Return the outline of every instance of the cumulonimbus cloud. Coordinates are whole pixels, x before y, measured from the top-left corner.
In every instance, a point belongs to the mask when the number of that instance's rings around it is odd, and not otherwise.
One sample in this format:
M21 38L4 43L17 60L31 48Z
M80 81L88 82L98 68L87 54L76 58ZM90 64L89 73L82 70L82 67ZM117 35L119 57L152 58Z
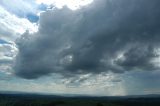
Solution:
M67 77L71 77L75 75L91 73L96 74L103 72L111 71L117 73L122 73L126 71L141 70L149 71L156 70L159 68L153 59L159 58L159 54L156 52L159 48L160 32L159 27L160 29L160 6L159 8L160 1L158 0L118 0L100 0L102 1L95 0L93 3L78 10L73 11L65 7L61 9L57 9L49 10L45 12L41 13L39 23L39 28L38 32L31 34L27 32L22 35L22 37L17 40L17 44L19 51L18 55L17 55L14 67L15 73L18 76L28 79L32 79L51 74L52 73L57 73Z

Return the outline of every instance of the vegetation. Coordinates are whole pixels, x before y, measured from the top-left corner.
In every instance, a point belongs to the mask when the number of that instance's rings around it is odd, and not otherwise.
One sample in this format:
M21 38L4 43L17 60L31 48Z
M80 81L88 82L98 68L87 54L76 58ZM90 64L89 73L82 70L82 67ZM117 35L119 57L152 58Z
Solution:
M124 98L116 97L118 98L110 97L67 97L49 96L31 95L19 95L11 94L13 95L7 94L1 94L0 97L0 106L160 106L160 99L159 97L153 98Z

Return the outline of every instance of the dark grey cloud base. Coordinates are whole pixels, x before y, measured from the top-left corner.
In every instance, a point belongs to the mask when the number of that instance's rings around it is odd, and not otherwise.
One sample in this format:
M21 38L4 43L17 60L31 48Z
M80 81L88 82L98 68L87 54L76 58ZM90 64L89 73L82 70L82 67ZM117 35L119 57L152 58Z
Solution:
M90 73L95 74L111 71L115 73L122 73L126 71L132 71L136 70L149 71L157 70L160 68L153 60L159 57L158 50L160 46L160 5L160 0L95 0L91 5L87 6L82 9L74 11L70 10L66 8L60 9L49 10L41 14L39 22L39 31L35 33L31 34L27 32L23 34L21 38L17 40L19 52L16 58L14 68L16 75L23 78L30 79L38 78L42 76L49 75L52 73L57 73L62 75L65 77L71 77L77 75Z

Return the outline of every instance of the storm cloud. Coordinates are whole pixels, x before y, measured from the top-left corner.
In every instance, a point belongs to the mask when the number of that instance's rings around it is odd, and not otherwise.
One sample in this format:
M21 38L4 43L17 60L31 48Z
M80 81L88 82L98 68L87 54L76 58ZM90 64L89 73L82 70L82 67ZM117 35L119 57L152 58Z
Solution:
M153 62L159 57L160 37L160 20L160 6L159 8L160 1L158 0L101 0L94 0L94 2L87 6L75 11L71 10L66 7L59 9L54 8L54 9L41 13L39 23L39 27L38 32L34 33L30 33L27 31L17 40L17 44L19 51L17 56L15 60L14 69L16 75L23 78L29 79L40 78L38 77L49 75L53 73L57 73L66 77L72 77L78 75L91 73L89 74L97 74L110 71L116 73L122 73L126 71L133 71L137 70L148 71L159 70L158 62Z

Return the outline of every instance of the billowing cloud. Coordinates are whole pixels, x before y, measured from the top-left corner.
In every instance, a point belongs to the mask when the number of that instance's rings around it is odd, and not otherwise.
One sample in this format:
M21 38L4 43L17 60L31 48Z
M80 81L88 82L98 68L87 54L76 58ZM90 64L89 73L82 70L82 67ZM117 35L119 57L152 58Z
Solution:
M15 40L23 33L27 30L31 30L29 31L32 32L36 31L36 25L33 24L26 19L22 18L19 18L15 15L11 13L10 13L1 6L0 7L0 74L3 73L10 74L12 69L13 63L15 61L13 61L17 53L18 49L16 47ZM2 2L1 0L0 2Z
M147 0L100 0L102 1L95 0L93 3L78 10L74 11L71 10L66 7L59 9L48 10L48 11L41 13L39 23L39 28L38 32L30 34L29 32L24 33L21 38L17 40L17 44L19 52L16 58L14 69L17 76L25 78L30 79L38 78L42 76L49 75L52 73L57 73L66 77L72 77L77 75L92 74L99 74L103 72L107 72L122 73L126 71L132 71L136 70L149 71L158 70L160 67L153 61L157 58L159 58L159 53L156 53L160 46L159 43L160 38L159 34L160 22L159 0L153 0L155 1Z

